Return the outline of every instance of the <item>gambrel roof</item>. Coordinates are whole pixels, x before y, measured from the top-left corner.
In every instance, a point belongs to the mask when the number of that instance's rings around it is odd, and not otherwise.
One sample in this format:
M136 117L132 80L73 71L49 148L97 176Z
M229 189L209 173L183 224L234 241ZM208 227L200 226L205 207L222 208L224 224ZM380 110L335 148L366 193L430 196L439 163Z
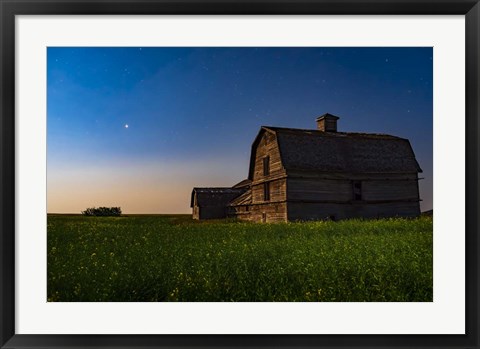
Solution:
M389 135L379 134L335 132L326 132L315 130L298 129L262 126L252 146L249 174L249 179L253 179L253 174L256 148L264 133L271 132L276 135L283 167L287 170L299 170L338 173L417 173L422 171L416 160L410 142L406 139Z

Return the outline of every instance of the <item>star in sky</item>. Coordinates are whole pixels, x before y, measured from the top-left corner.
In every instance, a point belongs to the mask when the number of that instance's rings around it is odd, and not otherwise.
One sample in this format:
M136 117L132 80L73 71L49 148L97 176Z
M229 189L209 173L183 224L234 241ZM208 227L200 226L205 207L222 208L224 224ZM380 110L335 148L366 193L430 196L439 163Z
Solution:
M250 146L261 125L315 129L314 117L329 110L343 119L341 131L385 133L409 139L427 180L420 181L424 210L431 209L432 175L433 67L432 63L433 51L432 47L367 47L363 48L333 47L154 47L48 47L47 106L49 174L60 175L68 162L72 175L62 179L61 183L77 183L83 168L92 168L101 162L110 178L116 176L115 165L127 163L132 174L143 173L154 178L148 199L136 201L137 193L131 195L132 207L143 207L146 200L153 203L147 209L156 212L157 170L149 164L172 163L172 171L166 172L173 184L162 187L168 193L174 185L184 193L162 203L169 211L180 206L179 212L190 212L188 197L193 182L199 185L229 185L240 181L247 173ZM73 196L78 196L76 212L84 209L83 196L73 194L63 197L70 208ZM217 166L219 182L205 169L206 163L210 167ZM184 171L185 162L195 161L199 170ZM49 210L62 209L62 201L50 200ZM133 131L125 119L132 119L136 123ZM55 191L62 193L64 188L57 184ZM170 134L172 130L182 131L178 135ZM92 190L86 185L78 191ZM233 158L234 165L224 167ZM236 130L234 136L226 128ZM75 149L75 156L69 153Z

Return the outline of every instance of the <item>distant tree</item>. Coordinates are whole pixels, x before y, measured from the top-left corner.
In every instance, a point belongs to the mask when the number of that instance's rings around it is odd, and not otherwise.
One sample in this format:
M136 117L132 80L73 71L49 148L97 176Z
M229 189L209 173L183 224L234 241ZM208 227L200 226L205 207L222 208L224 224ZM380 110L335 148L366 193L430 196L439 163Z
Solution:
M120 207L95 207L91 208L88 208L84 211L82 211L82 215L89 216L119 216L123 213L122 212Z

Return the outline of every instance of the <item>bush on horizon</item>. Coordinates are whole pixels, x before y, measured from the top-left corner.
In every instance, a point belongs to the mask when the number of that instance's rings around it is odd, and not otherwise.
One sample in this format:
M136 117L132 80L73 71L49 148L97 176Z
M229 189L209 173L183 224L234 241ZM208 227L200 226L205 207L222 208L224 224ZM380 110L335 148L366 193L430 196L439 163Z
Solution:
M122 212L120 207L95 207L91 208L88 208L84 211L82 211L82 215L87 216L119 216L123 213Z

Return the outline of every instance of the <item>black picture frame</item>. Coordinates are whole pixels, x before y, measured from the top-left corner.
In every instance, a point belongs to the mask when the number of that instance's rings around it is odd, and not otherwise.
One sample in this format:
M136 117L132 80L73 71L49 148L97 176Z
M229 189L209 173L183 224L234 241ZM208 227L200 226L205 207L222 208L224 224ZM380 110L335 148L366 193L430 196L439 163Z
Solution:
M1 66L1 132L0 155L1 172L0 189L1 196L0 213L1 230L0 289L0 348L96 348L109 347L136 348L155 347L168 348L172 347L193 348L202 347L301 348L306 347L341 348L479 348L479 304L478 299L479 273L478 204L479 140L480 132L478 119L480 94L479 83L480 8L479 0L389 0L252 0L248 1L228 0L111 0L79 0L75 1L59 0L0 0L1 42L0 52ZM70 15L149 14L355 14L393 14L397 15L420 14L465 15L466 23L466 178L466 247L466 335L460 335L37 335L15 334L15 15Z

